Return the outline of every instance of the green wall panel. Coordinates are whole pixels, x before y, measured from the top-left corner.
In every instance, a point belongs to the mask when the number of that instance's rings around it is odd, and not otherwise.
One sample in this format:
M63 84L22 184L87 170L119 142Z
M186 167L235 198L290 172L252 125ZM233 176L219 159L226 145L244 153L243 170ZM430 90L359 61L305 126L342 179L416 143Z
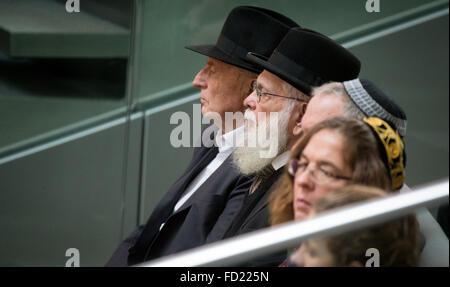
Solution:
M148 125L144 128L148 138L145 146L146 152L144 155L145 167L142 171L145 178L144 192L140 219L142 223L146 222L153 209L172 184L176 180L182 175L186 168L188 163L192 156L193 148L184 147L176 148L172 147L170 140L170 135L172 131L177 125L170 125L170 116L175 112L186 112L190 117L191 121L190 125L192 130L192 116L193 104L200 104L199 100L194 100L183 104L147 115ZM191 135L191 144L192 142L192 133Z
M123 221L122 231L120 229L121 224L116 226L121 233L118 244L120 240L134 230L138 224L140 188L141 184L142 151L143 147L142 139L143 135L143 113L133 115L129 124L126 141L127 146L125 149L127 154L126 161L126 182L124 182L124 202L122 203L124 207L122 222ZM115 156L120 156L119 154Z
M68 13L64 4L68 1L40 0L1 0L0 5L0 50L11 57L27 57L96 58L110 58L119 57L126 58L129 53L129 30L117 24L90 14L84 5L80 4L80 13Z
M125 124L120 124L95 133L0 165L0 226L2 233L0 240L0 266L64 266L66 261L65 252L68 248L78 248L80 252L81 266L103 266L114 250L122 235L122 204L126 202L124 229L130 230L136 225L137 203L137 183L131 182L137 180L138 172L134 169L135 175L128 178L128 188L124 198L123 192L124 182L124 155ZM140 153L138 134L130 144L130 150L136 150ZM139 155L130 155L128 165L139 164ZM131 129L133 135L140 130L139 123Z
M397 102L405 109L408 119L406 142L407 160L407 183L411 186L446 177L449 173L449 80L449 62L448 13L447 15L401 31L386 36L355 47L351 49L360 59L363 63L361 77L370 79L377 83Z

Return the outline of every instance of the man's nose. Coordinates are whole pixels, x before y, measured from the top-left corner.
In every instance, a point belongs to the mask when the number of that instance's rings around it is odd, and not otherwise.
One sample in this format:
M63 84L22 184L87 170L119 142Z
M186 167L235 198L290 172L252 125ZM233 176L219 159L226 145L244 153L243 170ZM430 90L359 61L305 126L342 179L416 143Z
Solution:
M192 83L193 86L200 89L204 89L207 88L207 82L205 72L205 68L204 68L198 72L195 77Z
M244 106L247 108L251 109L252 111L256 109L257 105L257 98L256 91L254 91L244 99Z

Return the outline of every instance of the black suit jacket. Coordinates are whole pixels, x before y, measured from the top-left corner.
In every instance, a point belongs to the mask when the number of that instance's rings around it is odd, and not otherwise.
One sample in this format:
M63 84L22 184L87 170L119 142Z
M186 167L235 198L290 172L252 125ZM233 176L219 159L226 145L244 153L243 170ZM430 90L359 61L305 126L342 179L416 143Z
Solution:
M208 148L202 147L194 150L194 155L186 171L172 186L155 208L145 226L140 227L121 243L106 266L123 266L132 265L199 246L205 243L208 236L213 228L215 234L223 234L230 224L234 216L238 211L246 192L251 184L249 178L240 175L238 171L233 168L230 157L200 186L187 202L173 214L173 209L188 185L214 158L217 153L217 148ZM160 226L164 223L164 227L160 231Z
M283 167L272 173L269 177L263 180L252 194L246 194L244 201L239 212L236 216L229 228L224 235L225 238L231 237L267 227L269 226L269 216L268 203L270 194L275 190L276 183L283 172Z
M275 190L277 185L276 183L282 174L283 174L284 168L280 168L274 172L259 184L255 191L251 194L247 192L242 206L227 230L222 236L219 234L209 234L208 243L219 240L220 239L232 237L249 232L264 228L269 227L269 208L268 206L270 194ZM286 257L286 251L281 251L270 255L258 258L257 259L242 263L242 266L278 266Z

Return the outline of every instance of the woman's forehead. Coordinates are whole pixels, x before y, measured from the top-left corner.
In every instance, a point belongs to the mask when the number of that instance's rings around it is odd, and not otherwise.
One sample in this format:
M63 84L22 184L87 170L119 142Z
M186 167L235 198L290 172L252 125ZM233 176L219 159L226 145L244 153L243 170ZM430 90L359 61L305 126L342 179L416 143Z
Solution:
M346 145L345 139L342 135L335 131L327 129L323 129L313 135L300 155L309 161L317 162L319 164L327 163L341 169L345 169L346 165L345 155L346 151L345 147Z
M308 154L313 155L324 153L327 154L334 153L342 155L342 151L345 145L345 138L339 133L333 130L327 129L322 129L316 133L311 137L304 150L303 151L304 156L308 156Z

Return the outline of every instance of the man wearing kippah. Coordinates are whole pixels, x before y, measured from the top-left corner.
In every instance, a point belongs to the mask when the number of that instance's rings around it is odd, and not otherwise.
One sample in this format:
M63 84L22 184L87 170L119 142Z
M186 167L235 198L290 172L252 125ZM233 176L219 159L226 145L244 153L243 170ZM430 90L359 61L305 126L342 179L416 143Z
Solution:
M243 100L251 91L253 81L262 69L246 59L247 52L255 50L268 57L291 27L298 27L297 23L279 13L258 7L242 6L233 9L228 16L216 43L212 45L188 46L186 48L209 57L204 68L198 72L193 81L193 86L201 90L200 99L202 106L202 113L204 117L219 115L223 125L216 127L220 133L215 139L217 146L202 146L194 149L194 155L184 174L175 182L154 209L146 224L137 229L121 243L106 266L123 266L132 265L202 245L215 225L219 227L215 232L228 226L232 217L238 209L245 193L251 183L247 177L242 177L237 170L232 168L230 156L234 139L239 137L243 130L232 125L228 127L225 123L225 113L243 111Z
M356 79L340 83L336 82L327 83L313 90L312 95L301 124L304 132L308 131L311 127L320 122L333 117L347 117L361 120L365 117L378 117L389 123L397 132L403 140L406 135L407 120L405 112L391 98L372 82L364 79ZM424 209L417 212L417 216L421 229L421 233L424 239L421 257L421 266L448 266L449 258L449 244L448 239L428 210ZM410 189L404 184L400 191L406 191Z
M303 118L301 125L304 132L310 129L313 125L332 117L339 117L343 116L361 120L365 117L378 117L389 123L398 133L403 139L406 135L407 119L403 110L386 94L371 81L364 79L355 79L349 81L328 83L313 90L312 94L313 96Z
M289 159L289 150L300 136L300 125L312 88L329 81L341 81L353 79L360 73L360 61L347 50L329 38L317 32L300 28L292 28L269 58L254 52L248 54L247 58L264 69L254 84L254 91L243 101L247 108L245 115L246 123L245 146L235 148L232 155L234 163L242 174L254 176L252 185L246 195L241 209L224 235L212 233L208 238L208 242L214 241L238 235L268 226L268 200L271 193L275 188L275 183L282 173L283 167ZM285 254L279 253L247 262L244 265L257 266L276 266L283 261ZM270 133L269 145L265 145L258 141L254 146L250 144L252 139ZM272 115L276 115L277 120L273 121Z

